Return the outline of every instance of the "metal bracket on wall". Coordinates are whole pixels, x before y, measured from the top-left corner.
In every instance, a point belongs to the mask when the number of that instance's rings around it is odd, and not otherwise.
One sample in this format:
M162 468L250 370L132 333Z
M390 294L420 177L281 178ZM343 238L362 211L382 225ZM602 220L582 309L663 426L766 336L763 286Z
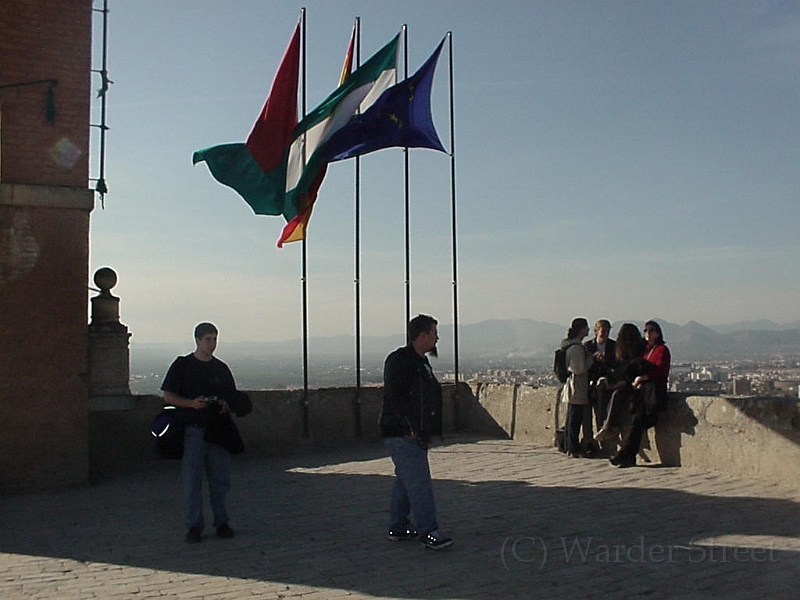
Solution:
M0 85L0 90L5 89L17 88L27 86L47 84L47 89L45 103L45 116L48 122L52 125L54 124L56 115L55 104L55 94L54 89L59 80L51 78L17 83L5 84Z

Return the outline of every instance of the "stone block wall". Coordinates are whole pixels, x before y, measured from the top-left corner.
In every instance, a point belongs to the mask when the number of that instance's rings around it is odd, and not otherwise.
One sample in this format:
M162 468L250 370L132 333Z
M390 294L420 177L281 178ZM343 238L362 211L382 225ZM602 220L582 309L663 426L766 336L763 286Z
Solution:
M381 441L380 430L377 424L381 408L382 388L366 387L361 389L357 399L355 388L327 388L310 390L304 407L303 390L248 391L254 410L249 416L234 419L247 448L242 458L291 454L355 444L375 444ZM95 399L89 413L90 438L89 451L92 479L97 480L146 467L161 461L152 449L149 431L150 423L162 408L161 396L131 396L125 403L111 398L105 406L102 399ZM478 433L486 430L497 434L499 430L487 425L486 412L477 405L468 385L459 386L458 402L463 406L463 417L469 424L468 431ZM444 427L446 436L455 431L455 386L444 385Z
M797 400L754 398L693 397L671 394L667 410L661 414L659 424L651 431L643 453L650 461L667 466L685 466L781 483L797 481L800 474L800 411ZM303 452L346 445L379 443L380 435L377 420L381 404L381 388L363 388L357 405L354 387L310 390L307 406L303 406L302 391L249 391L254 407L253 414L235 420L247 447L242 459ZM444 387L445 440L456 433L474 437L515 439L521 443L553 447L555 427L563 423L565 411L556 404L556 387L534 388L525 386L472 383ZM149 423L160 409L163 400L156 396L131 397L129 406L96 406L90 413L90 455L94 478L109 477L161 461L150 446ZM304 411L308 414L307 431L304 421Z
M710 396L685 396L681 394L670 394L667 410L659 414L659 423L648 434L648 443L644 453L651 460L667 466L685 466L722 472L739 477L750 477L783 482L800 480L800 404L796 399ZM533 388L526 386L499 384L475 384L477 404L484 409L505 435L520 442L541 445L553 445L555 428L564 424L566 409L557 402L558 387Z
M681 433L681 464L712 468L748 477L768 479L796 485L800 478L800 412L797 399L787 398L727 397L706 397L697 396L685 398L685 406L677 405L663 425L662 432L677 431ZM689 412L695 418L686 417ZM660 434L656 429L656 441Z

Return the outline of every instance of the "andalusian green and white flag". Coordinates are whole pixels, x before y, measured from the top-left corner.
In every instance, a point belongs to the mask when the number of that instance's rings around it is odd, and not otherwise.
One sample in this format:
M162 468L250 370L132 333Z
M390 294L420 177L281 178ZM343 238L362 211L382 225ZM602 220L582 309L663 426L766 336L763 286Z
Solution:
M284 242L303 238L291 236L296 225L312 208L327 165L321 151L327 141L356 115L365 112L381 95L384 91L395 84L397 75L397 53L399 42L399 34L355 71L332 93L300 122L295 129L295 138L289 149L286 173L286 191L283 214L288 222L278 242L280 248Z

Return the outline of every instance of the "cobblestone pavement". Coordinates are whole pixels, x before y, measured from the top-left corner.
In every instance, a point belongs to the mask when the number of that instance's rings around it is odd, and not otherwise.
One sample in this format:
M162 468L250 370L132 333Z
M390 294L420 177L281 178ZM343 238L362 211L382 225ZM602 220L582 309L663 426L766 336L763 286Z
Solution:
M471 441L463 438L430 451L442 531L456 540L452 548L435 553L414 542L390 542L385 538L392 465L379 444L315 454L268 459L235 458L230 510L236 538L222 541L206 530L202 544L185 544L177 462L163 461L147 471L80 488L0 499L0 597L77 599L166 598L193 599L316 598L478 599L535 598L797 598L800 576L800 494L795 481L785 487L688 469L648 466L619 470L604 460L570 459L551 448L535 447L504 440Z

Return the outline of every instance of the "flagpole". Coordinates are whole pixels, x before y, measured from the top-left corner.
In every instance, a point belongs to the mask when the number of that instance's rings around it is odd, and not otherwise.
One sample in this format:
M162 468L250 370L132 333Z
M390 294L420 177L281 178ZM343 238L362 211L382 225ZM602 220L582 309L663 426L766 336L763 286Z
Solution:
M362 362L361 349L361 253L360 202L360 156L355 156L355 174L355 198L354 219L355 223L354 256L354 282L355 304L355 350L356 392L354 402L355 424L356 438L362 438L361 415L361 366ZM355 17L355 44L356 68L360 67L360 17Z
M310 438L309 411L308 354L308 298L307 275L307 245L305 235L302 240L301 251L301 283L302 305L302 335L303 381L303 392L301 401L303 420L303 438ZM303 6L301 10L302 30L302 65L301 70L302 76L301 111L304 118L306 114L306 62L307 58L306 31L306 10ZM306 160L304 143L303 158L304 165Z
M454 114L454 87L453 64L453 52L452 31L447 32L449 52L449 96L450 136L451 194L451 211L452 249L453 331L454 355L454 380L455 384L454 397L454 418L456 430L460 429L460 411L458 391L459 387L459 329L458 306L458 280L457 257L457 229L456 206L456 172L455 149Z
M411 320L410 277L410 210L409 179L409 147L403 147L404 163L404 237L405 259L404 284L405 288L405 322L406 324ZM403 38L404 60L404 79L408 77L408 42L407 25L403 24L402 28Z

